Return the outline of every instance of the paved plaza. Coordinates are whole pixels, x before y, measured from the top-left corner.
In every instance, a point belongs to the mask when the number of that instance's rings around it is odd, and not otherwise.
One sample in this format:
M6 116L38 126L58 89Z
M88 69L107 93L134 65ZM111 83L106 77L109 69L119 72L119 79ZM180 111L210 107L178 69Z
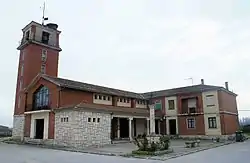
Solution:
M125 162L132 163L134 162L139 163L148 163L161 162L163 161L157 160L148 160L132 158L128 158L117 156L108 156L89 154L77 152L72 152L57 150L48 149L32 146L21 145L9 144L0 143L0 154L1 162L22 163L49 163L53 162L68 163L81 163L85 162L92 163L100 163L98 162L107 163L127 163ZM194 163L212 163L210 162L218 163L225 162L229 163L242 162L248 162L250 158L249 154L250 152L250 140L242 143L236 143L207 150L184 156L176 158L166 160L164 162L169 163L193 162Z

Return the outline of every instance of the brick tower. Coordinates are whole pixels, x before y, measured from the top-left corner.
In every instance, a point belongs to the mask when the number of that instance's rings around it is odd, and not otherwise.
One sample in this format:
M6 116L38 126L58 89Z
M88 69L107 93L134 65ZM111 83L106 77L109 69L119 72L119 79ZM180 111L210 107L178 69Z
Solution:
M13 137L17 137L22 138L24 131L24 123L25 101L25 95L24 90L39 73L47 74L48 75L57 77L58 73L58 65L59 53L61 49L59 45L59 36L61 32L57 30L58 26L57 24L50 23L46 25L37 23L33 21L27 25L22 29L23 37L17 49L20 50L19 64L18 69L15 102L14 110L13 131Z

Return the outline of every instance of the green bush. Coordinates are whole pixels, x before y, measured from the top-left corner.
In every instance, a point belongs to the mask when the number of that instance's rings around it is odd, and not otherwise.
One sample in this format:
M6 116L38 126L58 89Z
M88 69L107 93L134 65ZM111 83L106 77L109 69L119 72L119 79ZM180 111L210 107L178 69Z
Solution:
M165 150L169 149L170 139L170 137L168 136L161 136L160 138L161 150Z
M138 147L140 151L147 151L149 145L148 141L146 137L146 135L138 135L137 139L136 137L135 140L135 145L137 145L137 147Z
M162 136L160 137L159 142L153 142L155 141L149 142L145 134L142 135L138 135L137 139L136 137L135 140L135 145L137 145L138 149L138 151L147 151L151 152L167 150L169 149L170 139L168 136Z

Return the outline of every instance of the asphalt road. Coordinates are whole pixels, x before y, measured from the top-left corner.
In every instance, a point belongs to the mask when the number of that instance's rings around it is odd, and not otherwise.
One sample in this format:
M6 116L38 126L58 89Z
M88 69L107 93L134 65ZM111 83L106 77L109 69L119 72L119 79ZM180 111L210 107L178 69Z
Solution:
M161 161L134 159L118 157L103 156L87 154L70 152L55 150L46 149L28 146L24 146L4 144L0 144L0 162L3 163L7 162L14 163L75 163L118 163L150 163L161 162ZM180 163L184 162L191 163L226 163L249 162L250 158L250 141L246 141L248 142L238 143L200 152L193 154L165 161L167 163Z

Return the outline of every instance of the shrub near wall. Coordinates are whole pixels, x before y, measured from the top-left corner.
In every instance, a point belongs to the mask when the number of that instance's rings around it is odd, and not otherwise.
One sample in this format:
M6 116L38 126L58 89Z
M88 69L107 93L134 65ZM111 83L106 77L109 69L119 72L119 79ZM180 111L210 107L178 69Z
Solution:
M137 155L161 155L166 154L172 152L172 150L169 150L170 138L167 136L160 136L159 140L158 142L152 141L150 141L152 137L152 140L154 140L153 135L151 136L146 136L146 134L139 136L136 138L135 139L135 144L137 145L138 149L139 150L132 151L132 154Z

